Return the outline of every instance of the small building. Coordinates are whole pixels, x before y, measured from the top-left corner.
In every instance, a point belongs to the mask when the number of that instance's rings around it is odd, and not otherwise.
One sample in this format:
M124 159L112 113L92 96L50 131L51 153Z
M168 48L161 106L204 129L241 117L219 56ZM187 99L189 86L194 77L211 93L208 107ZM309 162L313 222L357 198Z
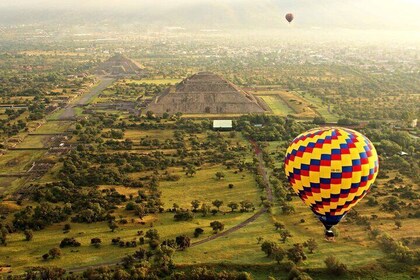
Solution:
M416 128L418 123L418 121L419 120L416 119L412 120L412 121L410 125L412 128Z
M232 120L213 120L213 130L224 130L229 131L227 130L232 130L233 126L232 124Z

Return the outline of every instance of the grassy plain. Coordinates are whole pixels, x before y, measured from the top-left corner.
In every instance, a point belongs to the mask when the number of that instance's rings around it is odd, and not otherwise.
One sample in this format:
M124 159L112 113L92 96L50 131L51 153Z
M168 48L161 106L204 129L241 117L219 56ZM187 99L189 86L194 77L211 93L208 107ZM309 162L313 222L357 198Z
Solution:
M26 172L30 167L34 161L42 156L46 151L30 150L29 151L23 150L9 150L4 154L0 156L0 170L1 174Z
M211 202L217 199L221 200L225 203L220 209L224 211L230 211L227 205L230 201L239 202L242 200L248 200L252 202L257 206L259 201L259 192L253 175L245 172L236 174L232 171L227 170L220 166L212 166L210 167L205 167L197 172L193 177L187 177L182 170L171 173L180 175L181 180L173 182L169 181L161 182L160 187L162 191L162 199L166 207L171 207L173 203L177 203L181 208L191 208L191 201L196 199L211 206ZM219 180L215 177L216 172L223 172L226 178ZM228 184L232 184L235 186L231 189L228 189ZM180 193L184 193L186 195L179 196Z
M63 133L67 131L67 130L73 126L72 122L62 121L47 121L45 124L41 125L38 129L33 132L33 134L46 134Z
M50 136L32 135L28 135L24 140L17 145L16 144L16 148L45 148L49 146L49 142Z
M263 99L273 112L273 114L281 116L287 116L287 115L295 113L278 95L274 95L269 94L271 95L258 95L259 97Z
M317 112L323 117L324 117L327 122L336 122L339 118L339 117L331 112L333 108L333 105L330 106L330 110L328 110L328 105L324 104L320 98L307 93L305 95L301 92L296 92L299 96L303 98L315 106L314 109Z

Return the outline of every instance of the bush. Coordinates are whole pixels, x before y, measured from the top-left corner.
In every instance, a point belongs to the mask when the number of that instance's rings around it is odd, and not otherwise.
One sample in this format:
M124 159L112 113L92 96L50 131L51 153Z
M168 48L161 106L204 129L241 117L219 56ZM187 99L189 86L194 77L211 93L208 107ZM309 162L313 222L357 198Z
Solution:
M48 254L54 259L61 256L61 252L60 248L55 247L51 249L50 249ZM44 256L47 255L46 253Z
M69 247L77 247L81 246L81 243L75 240L77 239L74 238L65 238L61 241L60 246L60 248Z
M102 242L100 238L92 238L91 240L91 244L97 248L99 247Z
M194 215L189 211L178 211L174 216L175 221L189 221L193 219L194 217Z
M342 263L333 256L328 256L324 261L326 265L327 269L327 270L330 274L337 275L343 275L347 273L348 271L347 267L346 265Z
M200 235L205 231L201 228L196 228L194 232L194 237L199 237L199 235Z
M134 210L135 206L135 203L131 202L128 202L125 208L125 210L132 211L130 210Z

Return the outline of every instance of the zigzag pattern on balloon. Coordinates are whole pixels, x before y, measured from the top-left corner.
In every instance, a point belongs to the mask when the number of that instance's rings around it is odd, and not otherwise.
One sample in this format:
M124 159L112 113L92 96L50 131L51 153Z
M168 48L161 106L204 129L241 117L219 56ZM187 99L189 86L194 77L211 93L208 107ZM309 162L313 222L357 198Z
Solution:
M378 156L372 143L363 135L353 130L344 128L318 128L303 133L294 139L292 143L286 151L285 164L286 175L296 193L316 214L330 216L338 216L346 214L357 202L365 196L377 176L378 170Z

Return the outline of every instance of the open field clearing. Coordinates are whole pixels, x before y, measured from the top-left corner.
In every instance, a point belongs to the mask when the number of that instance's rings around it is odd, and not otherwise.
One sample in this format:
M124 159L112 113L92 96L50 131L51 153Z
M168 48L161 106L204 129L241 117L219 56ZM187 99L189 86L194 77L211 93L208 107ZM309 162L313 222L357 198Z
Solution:
M172 173L179 175L181 179L175 182L161 182L160 187L162 191L162 199L166 207L171 207L173 203L177 203L182 208L191 208L191 201L198 200L211 206L211 202L217 199L221 200L225 203L220 209L224 211L231 211L226 205L231 201L238 202L244 200L249 200L258 208L260 192L257 187L253 175L246 172L236 174L219 166L213 166L197 170L197 174L190 178L185 175L183 171ZM216 172L222 172L227 176L223 179L219 180L215 177ZM228 188L228 184L232 184L235 186L232 189ZM180 193L184 193L186 195L179 196Z
M304 99L299 97L291 92L284 91L280 91L278 94L287 105L294 110L297 117L302 118L312 118L317 116L318 114L311 108L309 103Z
M281 116L286 116L290 114L294 114L294 111L277 95L272 94L274 95L256 95L259 97L263 99L273 112L273 114Z
M0 195L5 195L10 194L22 187L25 182L26 182L27 178L28 177L0 177Z
M0 156L0 172L3 174L12 173L10 174L17 173L26 172L31 166L33 161L41 157L46 151L27 151L11 150Z
M16 148L46 148L49 146L50 142L50 136L42 136L32 135L28 135L22 142L17 145L16 144Z
M72 122L60 121L48 121L42 125L32 133L35 134L46 134L63 133L65 132L73 126Z
M196 227L201 227L205 230L200 239L212 235L212 231L208 224L215 220L222 221L227 229L244 220L253 213L246 213L242 214L238 213L222 215L218 213L216 216L210 215L202 218L201 214L197 214L195 219L190 222L173 222L173 214L169 213L159 215L159 217L151 216L145 218L146 225L141 225L137 223L130 223L126 225L121 225L115 232L111 232L106 223L82 224L71 223L71 229L69 233L62 233L63 224L58 224L40 232L35 232L32 242L25 241L23 234L11 234L9 240L7 253L5 250L0 251L0 262L11 264L14 272L22 272L28 264L35 265L58 266L65 268L76 268L82 266L116 262L126 255L134 252L137 248L122 248L111 244L111 238L121 237L124 241L138 240L137 231L141 230L146 231L150 228L150 222L153 222L154 228L158 230L162 240L184 234L191 236ZM73 237L81 243L81 247L73 248L66 248L62 249L63 255L58 259L45 262L41 258L50 248L58 246L64 237ZM90 239L97 237L102 238L102 244L100 248L96 248L90 245Z
M302 92L297 92L298 95L314 105L313 109L317 111L322 117L324 117L327 122L335 122L340 118L331 112L333 109L333 105L330 106L330 109L328 109L328 105L326 105L322 104L322 100L321 99L317 97L307 93L303 95Z
M267 258L260 248L261 244L258 244L257 238L261 236L265 240L279 240L279 235L274 229L271 223L271 219L268 214L264 214L252 223L241 229L229 235L189 249L184 252L180 252L176 254L174 259L177 264L197 264L220 263L220 259L223 259L225 264L263 264L272 263L271 259Z

